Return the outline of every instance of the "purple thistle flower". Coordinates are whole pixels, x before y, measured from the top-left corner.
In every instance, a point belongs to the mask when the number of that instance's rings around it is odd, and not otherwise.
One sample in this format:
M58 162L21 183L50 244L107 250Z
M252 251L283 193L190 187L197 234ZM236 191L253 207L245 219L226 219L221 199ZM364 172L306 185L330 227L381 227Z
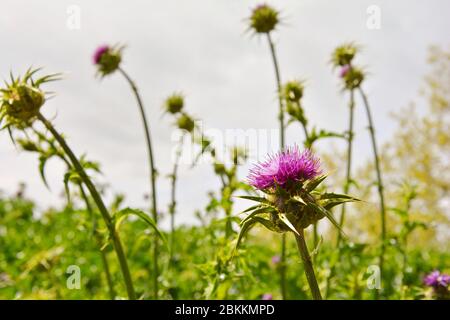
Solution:
M271 258L271 262L276 265L280 263L281 261L281 260L280 256L276 255Z
M93 57L93 62L94 64L98 64L99 63L102 56L105 53L110 49L108 45L103 45L99 47L95 50Z
M342 79L343 78L347 75L351 68L352 67L348 64L346 65L344 65L341 69L339 73L339 75Z
M285 187L288 182L302 182L317 177L321 172L319 159L313 155L309 148L300 153L298 146L296 146L288 148L274 155L270 155L266 162L256 164L251 170L247 178L250 185L260 190L264 190L278 186Z
M439 287L443 287L446 288L450 283L450 275L445 274L441 274L440 271L436 270L429 274L424 277L424 281L425 285L435 288Z
M264 300L273 300L273 295L269 293L264 293L266 294L263 294L261 299Z

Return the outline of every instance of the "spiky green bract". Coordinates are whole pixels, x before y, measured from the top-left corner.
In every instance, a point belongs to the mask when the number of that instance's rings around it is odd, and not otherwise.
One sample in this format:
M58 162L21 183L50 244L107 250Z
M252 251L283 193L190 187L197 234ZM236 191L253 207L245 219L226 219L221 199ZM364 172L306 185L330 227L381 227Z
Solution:
M24 129L30 126L36 119L39 112L46 100L46 93L41 89L41 85L48 82L60 79L60 74L50 74L34 80L33 77L40 69L35 69L29 68L23 77L19 77L15 78L11 73L10 78L10 82L5 81L5 87L0 89L1 94L0 101L0 124L1 128L10 130L13 128Z
M365 76L363 70L359 68L355 67L352 66L345 74L343 77L345 89L350 90L352 90L360 87L362 82L363 82Z
M304 229L310 225L325 217L337 228L340 229L338 224L330 210L334 207L343 203L356 201L360 200L347 195L317 191L319 186L325 179L327 175L321 175L311 180L299 182L292 185L289 189L278 187L271 190L263 190L265 197L253 196L241 196L241 198L257 202L259 204L243 211L250 214L240 222L242 227L239 236L237 246L239 245L243 237L252 226L259 223L272 231L282 233L289 231L299 234Z
M186 114L182 114L177 120L177 124L179 128L180 129L185 130L191 133L194 129L195 127L195 123L193 119L188 115Z

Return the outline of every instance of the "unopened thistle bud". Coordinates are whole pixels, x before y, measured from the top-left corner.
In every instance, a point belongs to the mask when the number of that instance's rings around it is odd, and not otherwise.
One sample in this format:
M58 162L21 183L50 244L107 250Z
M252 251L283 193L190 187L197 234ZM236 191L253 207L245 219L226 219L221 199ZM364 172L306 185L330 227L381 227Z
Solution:
M293 80L288 82L283 86L283 93L284 99L289 102L299 102L303 95L303 93L304 87L302 82L297 80Z
M263 5L259 5L253 9L251 17L249 18L250 22L250 27L257 33L268 33L274 30L279 21L279 13L275 9L265 4L261 4Z
M121 62L121 59L123 47L115 46L111 47L106 45L104 45L97 48L94 53L93 57L93 61L94 65L96 65L98 69L98 73L103 77L107 75L112 73L118 69Z
M350 43L351 44L345 44L336 48L332 56L332 62L335 67L340 66L350 65L353 59L356 54L358 49L355 45Z
M346 72L343 78L345 83L345 88L351 90L359 87L363 81L364 79L364 74L362 70L357 68L352 67L345 71Z
M5 127L13 126L22 129L31 125L39 113L40 109L45 102L45 92L41 90L40 86L44 83L58 79L60 75L54 74L45 76L33 81L32 76L40 69L29 69L23 77L14 78L11 74L11 83L7 83L5 88L0 89L2 95L0 101L0 123L5 120L6 124Z
M165 102L164 107L166 111L172 114L175 114L181 111L184 105L184 100L182 95L180 94L173 94L167 98Z
M178 127L191 133L194 130L195 126L194 120L186 114L183 114L178 118L177 123Z

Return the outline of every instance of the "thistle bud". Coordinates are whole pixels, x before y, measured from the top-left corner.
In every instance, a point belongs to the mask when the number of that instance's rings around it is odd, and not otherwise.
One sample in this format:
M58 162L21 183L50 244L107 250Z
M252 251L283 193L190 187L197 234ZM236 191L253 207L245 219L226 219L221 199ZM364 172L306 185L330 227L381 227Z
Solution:
M94 53L93 57L93 61L94 65L96 65L98 69L98 73L103 77L107 75L112 73L118 69L122 58L121 58L123 47L113 46L115 47L110 47L106 45L98 47Z
M168 97L165 102L164 106L166 111L172 114L176 114L182 110L184 104L184 100L182 95L181 94L177 94L175 93Z
M345 73L344 79L343 77L345 84L345 88L351 90L359 87L360 86L364 79L364 74L362 70L357 68L352 67L352 68L347 69L349 70Z
M177 123L177 124L180 129L183 129L189 132L191 132L194 130L195 126L194 120L186 114L183 114L178 118Z
M276 26L279 21L279 13L274 9L266 4L262 4L253 9L252 14L250 18L250 27L257 33L268 33L275 29Z
M30 126L39 113L40 109L45 102L45 93L40 88L41 84L58 79L58 74L48 75L36 80L32 79L33 74L37 72L39 69L33 70L29 69L23 78L15 78L11 75L11 83L6 83L6 88L0 89L2 95L0 101L0 122L4 120L6 121L6 126L14 126L18 128L24 128Z
M353 59L357 52L358 48L354 45L350 43L351 44L345 44L336 48L332 56L332 62L334 66L341 66L350 65Z
M295 80L286 83L283 88L283 96L286 101L291 102L299 102L303 95L303 93L304 87L302 82Z

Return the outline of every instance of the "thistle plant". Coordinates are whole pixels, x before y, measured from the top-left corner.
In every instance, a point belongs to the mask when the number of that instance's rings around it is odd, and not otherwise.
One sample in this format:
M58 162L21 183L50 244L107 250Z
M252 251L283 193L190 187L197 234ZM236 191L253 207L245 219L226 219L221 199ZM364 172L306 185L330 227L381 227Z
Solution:
M348 135L347 166L346 182L344 186L344 193L348 192L351 182L351 163L352 151L353 129L354 91L359 91L364 104L367 117L373 153L377 182L377 187L380 205L380 212L381 228L380 237L381 247L379 259L380 272L383 276L384 257L386 245L386 213L381 169L380 164L380 158L378 152L374 126L371 112L367 97L361 87L365 77L364 71L360 68L354 65L353 61L358 51L358 47L351 43L336 48L331 59L334 68L340 68L339 74L343 81L344 89L350 92L350 115ZM345 206L343 206L340 219L340 225L343 227L345 215ZM337 240L337 245L339 246L341 238L338 233ZM330 277L333 275L330 272ZM378 290L376 294L378 297Z
M292 232L295 237L300 255L303 262L306 276L313 298L317 300L323 299L315 274L312 261L305 241L304 230L326 216L334 226L341 230L337 222L329 210L335 206L351 201L358 200L347 195L323 192L318 192L318 187L326 178L320 167L320 160L308 149L302 152L295 146L286 149L274 155L269 156L267 161L255 165L249 172L248 181L251 186L264 193L264 197L254 196L242 196L242 198L254 201L259 203L244 211L250 214L241 221L242 228L237 243L239 245L244 235L248 232L249 228L258 223L272 231L280 233Z
M266 35L269 46L275 73L276 84L279 108L279 112L278 116L280 132L280 148L284 150L285 144L285 127L284 112L285 112L283 104L281 78L278 60L276 53L275 45L272 39L272 32L275 31L277 26L280 22L280 15L278 11L266 4L260 4L253 9L251 15L248 20L249 24L249 29L253 31L257 35ZM281 244L281 264L280 273L281 293L284 300L286 297L286 238L283 233Z
M148 160L150 175L151 197L151 205L152 217L156 225L158 222L157 195L156 182L157 171L155 165L152 146L149 124L147 120L146 114L142 99L135 83L128 74L121 66L123 47L117 45L112 47L104 45L99 47L95 52L93 58L93 63L97 66L97 70L100 76L104 77L117 71L123 76L130 86L135 96L140 113L145 135L148 156ZM158 283L159 273L158 269L159 247L158 236L155 235L153 246L153 284L154 298L158 299Z
M102 216L117 256L129 298L134 300L136 297L132 281L126 258L119 235L114 225L114 221L104 203L100 194L88 175L80 160L68 145L64 137L57 131L53 125L40 111L46 100L46 94L41 87L45 83L59 79L59 74L48 75L35 80L33 78L34 74L40 69L29 69L23 77L14 78L11 74L11 83L6 83L6 87L0 89L2 96L0 102L0 125L2 125L2 129L7 129L11 134L13 130L18 130L26 133L31 129L36 121L40 122L51 134L58 144L77 174L81 182L86 186Z

